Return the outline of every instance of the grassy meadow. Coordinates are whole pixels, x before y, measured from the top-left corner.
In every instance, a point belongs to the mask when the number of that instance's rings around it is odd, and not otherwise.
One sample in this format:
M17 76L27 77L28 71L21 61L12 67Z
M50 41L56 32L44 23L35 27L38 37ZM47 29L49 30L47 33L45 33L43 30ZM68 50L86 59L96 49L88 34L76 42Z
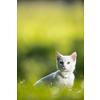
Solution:
M69 5L62 2L18 2L17 5L17 99L20 100L83 100L84 98L84 8L83 3L79 2L74 3ZM56 67L56 51L64 55L69 55L73 53L75 50L77 53L77 60L75 72L74 71L75 77L75 81L74 85L72 89L67 89L52 87L51 89L50 87L46 88L47 87L37 89L33 87L33 85L36 81L45 76L57 70Z

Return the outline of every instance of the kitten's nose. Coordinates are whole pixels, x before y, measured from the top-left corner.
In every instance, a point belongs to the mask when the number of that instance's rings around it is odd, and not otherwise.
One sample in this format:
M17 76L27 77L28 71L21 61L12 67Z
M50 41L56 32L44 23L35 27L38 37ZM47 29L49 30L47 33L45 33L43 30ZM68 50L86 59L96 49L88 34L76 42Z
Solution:
M64 68L66 67L64 66L63 66Z

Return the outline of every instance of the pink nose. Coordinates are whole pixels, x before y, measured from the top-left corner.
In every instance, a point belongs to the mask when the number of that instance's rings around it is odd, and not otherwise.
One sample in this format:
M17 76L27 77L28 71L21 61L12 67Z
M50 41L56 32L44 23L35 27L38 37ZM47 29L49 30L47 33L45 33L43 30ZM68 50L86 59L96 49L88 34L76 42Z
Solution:
M64 68L66 67L64 66L63 66Z

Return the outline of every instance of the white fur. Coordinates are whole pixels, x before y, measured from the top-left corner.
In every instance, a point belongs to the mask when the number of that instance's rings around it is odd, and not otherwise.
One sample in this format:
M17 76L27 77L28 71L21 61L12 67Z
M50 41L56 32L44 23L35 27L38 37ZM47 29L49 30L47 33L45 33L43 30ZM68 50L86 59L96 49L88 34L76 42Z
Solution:
M66 87L70 87L68 86L72 87L74 83L74 79L75 77L73 73L74 69L75 69L76 59L76 55L75 51L72 55L68 56L64 56L57 52L56 51L57 59L57 68L58 70L57 71L50 74L42 78L33 85L51 85L55 86L60 87L64 85ZM59 63L62 62L63 62L63 64ZM67 63L70 62L70 64Z

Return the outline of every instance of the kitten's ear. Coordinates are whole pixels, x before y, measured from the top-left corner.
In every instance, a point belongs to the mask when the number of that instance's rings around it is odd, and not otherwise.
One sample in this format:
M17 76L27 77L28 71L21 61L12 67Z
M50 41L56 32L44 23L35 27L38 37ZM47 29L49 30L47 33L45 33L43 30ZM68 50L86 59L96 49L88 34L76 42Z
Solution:
M57 59L58 61L61 56L61 54L56 51L56 52Z
M75 52L70 55L74 61L76 60L76 56L77 56L76 52Z

